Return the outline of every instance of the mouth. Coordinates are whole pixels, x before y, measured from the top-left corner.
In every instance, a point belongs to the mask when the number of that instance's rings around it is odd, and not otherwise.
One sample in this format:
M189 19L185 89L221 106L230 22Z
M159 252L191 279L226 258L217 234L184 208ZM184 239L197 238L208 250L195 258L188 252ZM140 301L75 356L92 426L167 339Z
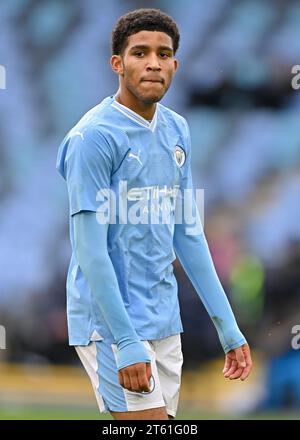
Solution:
M141 82L157 83L163 84L163 80L161 79L142 79Z

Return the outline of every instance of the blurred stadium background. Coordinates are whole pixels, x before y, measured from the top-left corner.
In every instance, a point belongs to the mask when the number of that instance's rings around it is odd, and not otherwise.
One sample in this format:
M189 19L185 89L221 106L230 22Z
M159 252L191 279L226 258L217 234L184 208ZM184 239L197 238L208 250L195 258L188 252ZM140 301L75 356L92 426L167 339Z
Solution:
M106 96L116 91L117 81L109 66L111 29L119 15L138 7L159 7L177 20L182 34L179 53L180 68L163 103L184 115L190 123L193 143L193 173L195 186L205 189L205 229L216 267L241 327L252 347L255 366L252 376L246 383L228 382L222 378L223 357L214 327L179 265L175 263L184 328L183 345L185 360L179 418L300 418L300 350L292 349L292 328L300 323L300 92L291 88L292 66L300 63L300 0L210 0L198 2L191 0L111 0L12 0L0 3L0 64L6 68L6 89L0 91L0 323L6 330L6 349L0 349L0 418L99 418L92 390L72 348L68 348L65 311L65 278L70 255L66 186L55 170L57 148L64 135L80 116Z

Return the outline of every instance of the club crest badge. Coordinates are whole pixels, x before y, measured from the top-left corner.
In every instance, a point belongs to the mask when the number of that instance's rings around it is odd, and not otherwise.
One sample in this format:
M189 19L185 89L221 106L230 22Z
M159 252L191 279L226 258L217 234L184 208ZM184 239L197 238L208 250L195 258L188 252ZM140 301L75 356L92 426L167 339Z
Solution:
M186 157L185 155L185 151L178 145L176 145L174 151L174 157L175 161L178 166L178 167L182 167L185 162Z

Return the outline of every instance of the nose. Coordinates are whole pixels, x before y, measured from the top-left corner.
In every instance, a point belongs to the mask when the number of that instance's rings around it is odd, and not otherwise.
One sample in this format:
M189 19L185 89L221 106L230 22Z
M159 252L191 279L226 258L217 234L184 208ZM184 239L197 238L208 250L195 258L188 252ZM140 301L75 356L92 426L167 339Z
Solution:
M156 53L154 54L149 55L149 59L148 64L146 68L147 71L160 71L161 69L161 68L160 64L159 59Z

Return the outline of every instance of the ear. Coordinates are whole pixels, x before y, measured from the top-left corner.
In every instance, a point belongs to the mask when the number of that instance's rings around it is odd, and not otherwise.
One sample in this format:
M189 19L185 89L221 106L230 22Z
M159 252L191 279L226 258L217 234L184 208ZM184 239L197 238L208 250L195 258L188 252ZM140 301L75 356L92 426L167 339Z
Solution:
M174 58L174 73L177 71L179 64L178 60Z
M122 57L119 55L113 55L111 58L110 63L113 71L119 75L123 75L124 70L123 65Z

